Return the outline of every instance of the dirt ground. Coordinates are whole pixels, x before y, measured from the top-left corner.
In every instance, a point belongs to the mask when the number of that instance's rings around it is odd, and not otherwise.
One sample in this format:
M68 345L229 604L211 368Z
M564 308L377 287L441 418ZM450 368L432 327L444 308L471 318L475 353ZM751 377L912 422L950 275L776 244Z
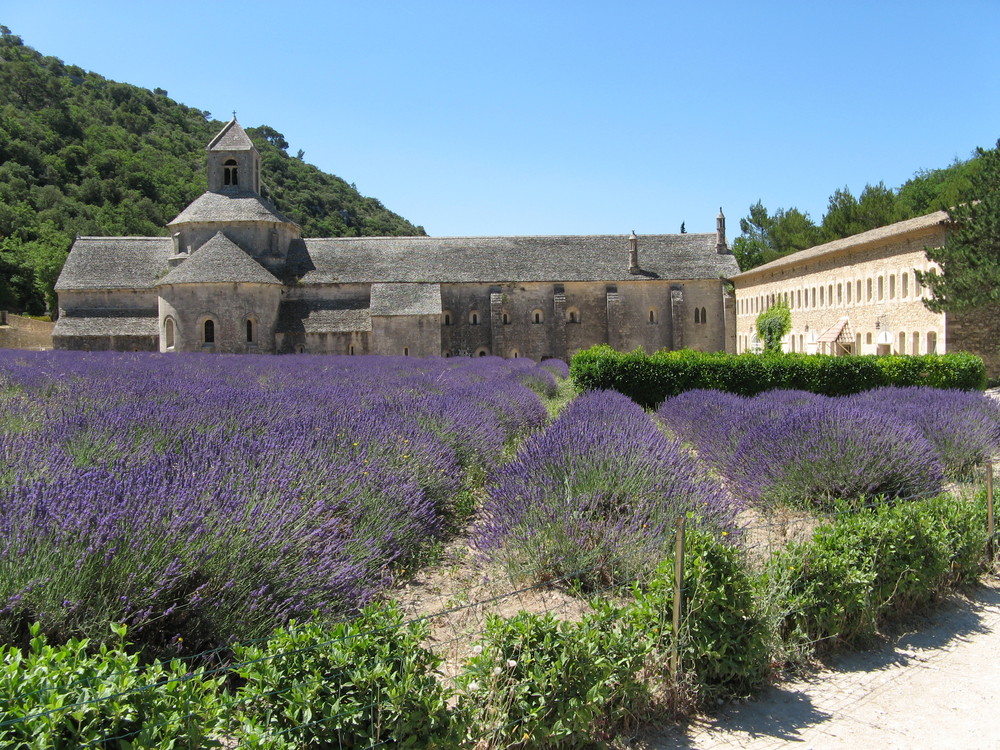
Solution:
M715 749L768 750L793 747L805 750L835 750L861 748L888 750L992 750L1000 748L1000 723L995 719L1000 705L1000 580L991 578L967 598L956 597L925 618L909 623L910 631L894 637L880 649L842 655L830 667L806 679L777 685L755 700L723 705L716 715L668 729L635 746L646 750Z

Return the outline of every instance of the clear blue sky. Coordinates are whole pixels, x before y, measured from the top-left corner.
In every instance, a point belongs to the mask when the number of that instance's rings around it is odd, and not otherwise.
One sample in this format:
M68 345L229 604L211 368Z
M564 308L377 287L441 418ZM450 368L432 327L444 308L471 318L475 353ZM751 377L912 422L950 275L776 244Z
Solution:
M846 185L857 195L869 181L897 187L920 169L942 167L1000 139L1000 4L997 0L790 2L718 2L460 1L190 2L4 0L0 21L36 50L116 80L168 91L172 98L226 120L234 109L244 126L270 125L285 135L292 154L302 148L306 161L356 184L358 189L437 236L678 232L682 220L689 231L713 231L717 209L724 207L731 240L750 205L760 198L769 209L796 206L820 221L832 191Z

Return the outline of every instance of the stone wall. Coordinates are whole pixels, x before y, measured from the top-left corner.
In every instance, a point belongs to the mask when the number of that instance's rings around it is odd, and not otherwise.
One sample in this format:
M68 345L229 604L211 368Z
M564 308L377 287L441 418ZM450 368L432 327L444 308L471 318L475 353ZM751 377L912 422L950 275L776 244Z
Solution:
M6 325L0 325L0 348L19 349L30 349L34 350L49 349L53 348L52 335L54 324L8 313L6 317Z
M951 313L947 315L947 345L950 351L968 351L983 358L989 378L1000 378L1000 316L995 309L980 308L960 313Z

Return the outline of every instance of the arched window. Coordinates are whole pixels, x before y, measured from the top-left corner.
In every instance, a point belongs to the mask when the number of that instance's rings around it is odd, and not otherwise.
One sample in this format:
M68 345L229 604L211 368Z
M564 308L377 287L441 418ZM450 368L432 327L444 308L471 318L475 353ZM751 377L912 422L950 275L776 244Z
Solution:
M246 339L247 343L254 343L254 322L250 319L246 319Z
M927 354L937 354L937 336L936 332L932 331L927 333Z
M702 306L701 311L701 323L703 324L707 323L707 315L706 308Z
M209 319L204 321L203 328L203 344L213 344L215 337L215 325L213 320Z
M229 159L224 162L224 185L238 185L238 169L237 162L233 159Z
M511 355L512 358L519 358L519 352L516 350L512 350Z
M502 323L507 326L510 322L509 314L505 312L502 315Z
M544 322L544 315L540 309L535 309L532 313L532 322L535 324L540 324Z
M352 344L349 348L349 353L352 357L355 353L355 348Z
M906 336L905 332L900 332L898 336L898 351L897 353L901 355L905 354L906 342Z
M912 339L911 354L914 355L919 355L919 342L920 336L919 332L914 331L912 334L911 341Z
M701 315L700 308L695 308L694 315L694 320L695 324L701 324ZM652 322L652 320L649 321Z
M474 326L479 325L479 316L478 311L472 311L469 315L469 323Z
M568 322L572 324L577 324L581 322L581 316L579 310L575 308L571 308L567 310Z
M651 324L655 324L657 321L657 314L655 309L650 309L648 312L648 322Z
M403 355L405 356L409 356L409 347L404 347L403 351Z
M479 351L478 355L479 357L483 357L487 356L487 355L486 351Z
M166 349L172 349L175 345L175 325L172 318L167 318L164 323L164 341Z
M452 326L452 316L449 310L443 313L443 326Z

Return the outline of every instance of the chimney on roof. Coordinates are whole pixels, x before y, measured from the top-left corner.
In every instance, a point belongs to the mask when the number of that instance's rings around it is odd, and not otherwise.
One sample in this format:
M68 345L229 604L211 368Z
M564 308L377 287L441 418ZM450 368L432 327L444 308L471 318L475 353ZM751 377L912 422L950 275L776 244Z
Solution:
M629 274L636 274L640 273L640 270L638 258L638 238L633 229L628 239L629 241Z
M726 239L725 218L721 206L717 219L717 227L716 250L718 254L731 254Z

